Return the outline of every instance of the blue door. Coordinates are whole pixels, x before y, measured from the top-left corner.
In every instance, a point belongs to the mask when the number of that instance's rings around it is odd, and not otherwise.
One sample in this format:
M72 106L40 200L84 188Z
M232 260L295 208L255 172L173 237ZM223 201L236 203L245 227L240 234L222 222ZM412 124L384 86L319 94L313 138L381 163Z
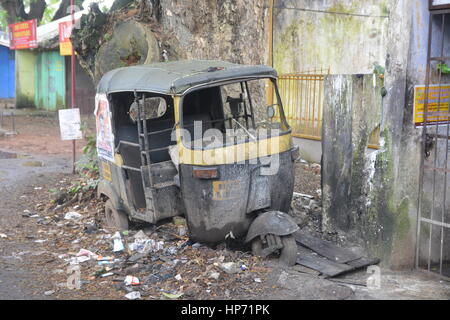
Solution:
M5 46L0 46L0 98L15 98L15 53L13 50L9 50L9 48Z

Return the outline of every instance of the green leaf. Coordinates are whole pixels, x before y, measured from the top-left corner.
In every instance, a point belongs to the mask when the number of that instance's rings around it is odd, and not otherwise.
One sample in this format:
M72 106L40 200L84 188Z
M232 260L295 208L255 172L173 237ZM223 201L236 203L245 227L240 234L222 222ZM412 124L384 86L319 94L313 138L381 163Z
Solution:
M177 299L181 297L182 295L183 297L183 293L176 294L172 294L164 292L161 293L166 297L170 299Z

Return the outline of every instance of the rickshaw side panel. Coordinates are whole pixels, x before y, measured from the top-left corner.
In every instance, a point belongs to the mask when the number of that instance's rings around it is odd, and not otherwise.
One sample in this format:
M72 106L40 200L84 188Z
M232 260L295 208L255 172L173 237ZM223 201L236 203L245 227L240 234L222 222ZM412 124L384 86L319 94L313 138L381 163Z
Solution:
M175 183L174 179L178 172L174 165L170 160L165 162L156 163L149 166L141 167L142 170L143 184L150 201L152 201L152 208L154 208L154 213L153 224L161 220L185 214L184 213L184 207L181 199L179 187ZM150 169L153 188L152 186L150 189L150 178L149 171Z
M114 205L116 209L126 211L124 212L130 213L131 211L130 203L127 191L125 184L124 184L126 180L124 176L124 173L121 167L115 164L104 160L100 160L100 180L98 188L98 194L99 196L103 195L107 197L112 200Z

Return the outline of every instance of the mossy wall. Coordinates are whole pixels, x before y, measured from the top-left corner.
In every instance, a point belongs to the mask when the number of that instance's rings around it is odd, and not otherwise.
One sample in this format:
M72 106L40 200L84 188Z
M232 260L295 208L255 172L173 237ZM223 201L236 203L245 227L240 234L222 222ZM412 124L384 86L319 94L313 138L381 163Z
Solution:
M27 50L16 50L16 108L30 108L35 107L34 99L35 95L35 67L37 56L33 51Z
M274 17L274 66L281 73L298 72L324 68L330 68L332 74L357 74L372 73L374 63L384 65L386 55L388 16L388 0L371 0L367 1L351 0L275 0Z
M324 156L323 176L324 192L324 213L327 230L343 230L350 239L359 242L373 255L380 257L384 265L396 269L414 268L415 258L420 166L422 154L420 140L421 130L413 127L410 90L411 84L419 84L416 77L420 72L420 65L412 58L420 56L417 52L417 39L411 36L412 26L427 28L412 11L413 1L407 0L389 2L390 14L386 50L387 54L384 84L386 96L382 97L374 91L375 95L368 95L370 86L367 75L364 81L354 76L332 76L327 79L324 110L324 126L329 133L323 140ZM351 94L351 113L344 122L333 116L333 109L344 107L336 105L334 96L340 96L340 101L348 101L342 94L349 94L348 90L335 85L342 82L342 77L353 83ZM380 150L368 154L365 148L370 120L376 118L381 127ZM347 133L347 140L335 139L332 134L341 126L351 126L351 134ZM340 154L351 154L350 160L332 165L333 159L340 159ZM337 197L344 184L347 191L344 196ZM382 110L377 114L371 113L374 110Z

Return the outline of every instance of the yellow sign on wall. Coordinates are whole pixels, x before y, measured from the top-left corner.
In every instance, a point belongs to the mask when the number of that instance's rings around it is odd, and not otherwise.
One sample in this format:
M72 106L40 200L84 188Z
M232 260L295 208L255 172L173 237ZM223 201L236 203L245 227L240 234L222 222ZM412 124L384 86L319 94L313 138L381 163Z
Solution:
M71 55L72 53L72 46L71 42L61 42L60 45L60 55L64 56Z
M428 92L428 102L427 123L446 122L450 120L449 114L450 110L450 84L446 84L442 85L430 85ZM423 125L425 121L426 90L426 86L415 86L414 107L414 121L416 125Z

